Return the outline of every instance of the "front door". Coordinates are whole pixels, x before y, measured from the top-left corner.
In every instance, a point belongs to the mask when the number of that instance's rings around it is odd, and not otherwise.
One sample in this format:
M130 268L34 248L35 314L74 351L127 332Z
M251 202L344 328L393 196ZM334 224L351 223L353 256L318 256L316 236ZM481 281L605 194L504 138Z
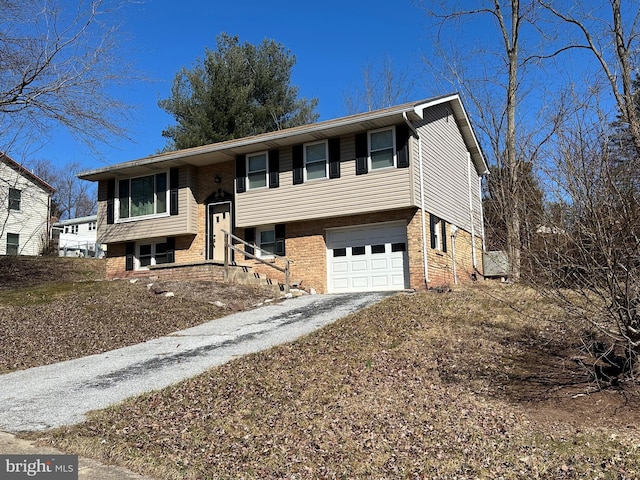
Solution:
M232 224L231 219L231 202L221 202L223 203L208 204L207 209L207 259L222 262L224 261L225 254L224 231L231 233Z

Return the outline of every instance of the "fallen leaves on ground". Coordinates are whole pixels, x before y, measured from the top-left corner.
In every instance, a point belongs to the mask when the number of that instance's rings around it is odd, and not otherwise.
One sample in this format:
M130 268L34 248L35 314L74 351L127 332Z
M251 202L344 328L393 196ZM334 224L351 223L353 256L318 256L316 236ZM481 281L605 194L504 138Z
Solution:
M444 293L398 294L290 344L240 358L197 377L93 414L86 423L47 433L43 441L66 450L114 462L163 479L270 478L391 478L467 479L592 478L630 479L640 477L640 437L635 429L639 418L638 398L633 391L596 391L570 357L579 346L576 328L556 321L557 312L529 290L516 286L485 286Z

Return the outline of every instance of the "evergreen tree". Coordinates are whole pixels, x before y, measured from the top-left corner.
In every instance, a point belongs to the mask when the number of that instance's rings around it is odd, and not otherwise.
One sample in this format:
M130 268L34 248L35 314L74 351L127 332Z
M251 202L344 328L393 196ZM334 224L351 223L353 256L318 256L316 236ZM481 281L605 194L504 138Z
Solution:
M223 33L217 37L217 50L205 49L205 58L190 70L183 67L174 79L170 97L159 102L159 106L175 117L176 124L168 127L162 134L169 140L165 150L181 149L264 133L314 122L319 116L315 111L318 101L298 98L298 88L290 84L292 68L296 61L295 57L281 45L272 40L265 40L258 46L247 43L241 44L237 36L232 36Z

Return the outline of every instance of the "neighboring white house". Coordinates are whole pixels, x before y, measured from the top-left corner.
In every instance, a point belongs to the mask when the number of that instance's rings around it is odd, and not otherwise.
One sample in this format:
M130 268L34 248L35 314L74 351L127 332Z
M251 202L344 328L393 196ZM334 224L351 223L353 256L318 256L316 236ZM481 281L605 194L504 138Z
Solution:
M52 228L52 233L54 238L58 237L58 250L60 256L96 257L100 258L104 256L104 250L100 244L97 244L97 214L91 216L81 217L62 221L55 223Z
M51 196L55 191L53 187L5 154L0 153L0 255L39 255L48 241L49 233L50 203Z

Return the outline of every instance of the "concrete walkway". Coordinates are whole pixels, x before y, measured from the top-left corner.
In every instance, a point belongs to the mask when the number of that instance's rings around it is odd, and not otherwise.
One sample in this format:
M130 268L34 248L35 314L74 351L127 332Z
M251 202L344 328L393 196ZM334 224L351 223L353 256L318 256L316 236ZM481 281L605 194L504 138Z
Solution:
M386 293L361 293L353 294L303 296L248 311L241 312L163 337L140 344L96 355L6 374L0 376L0 432L38 431L81 422L88 411L104 408L132 396L159 389L196 375L239 356L267 349L275 345L289 342L349 314L384 298Z

